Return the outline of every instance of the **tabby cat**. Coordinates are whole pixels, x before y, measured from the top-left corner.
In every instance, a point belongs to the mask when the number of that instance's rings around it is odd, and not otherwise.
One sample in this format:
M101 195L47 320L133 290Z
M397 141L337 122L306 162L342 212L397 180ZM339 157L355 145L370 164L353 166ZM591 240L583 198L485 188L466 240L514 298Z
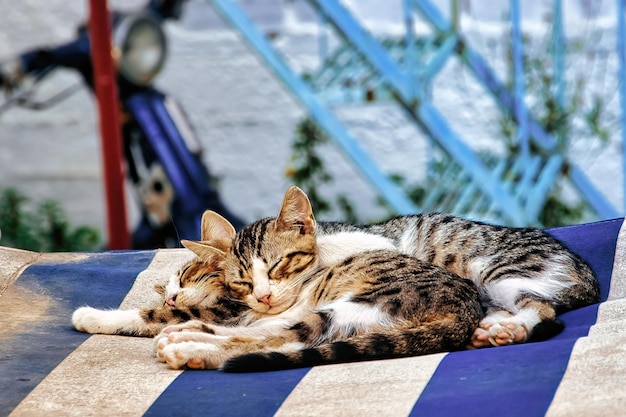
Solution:
M559 312L599 302L599 287L591 269L583 260L546 232L532 228L511 228L486 224L439 213L425 213L397 218L380 224L359 226L337 223L321 222L317 224L317 239L321 266L330 266L354 254L368 250L394 250L434 264L475 282L479 289L486 315L474 333L471 343L472 347L498 346L544 339L558 332L563 327L555 316ZM241 305L231 304L223 289L212 288L209 292L215 296L204 300L200 306L179 296L173 303L178 291L191 291L198 286L202 295L203 280L196 281L194 273L203 276L203 261L194 261L199 268L184 269L168 285L168 302L176 307L202 307L201 312L215 307L228 315L226 305L235 308L229 319L237 316ZM117 310L107 312L84 308L76 312L74 323L76 328L87 332L116 334L118 329L130 327L134 329L147 327L141 318L150 319L146 313L122 313ZM215 239L214 234L225 244L234 237L234 230L225 219L215 213L207 212L207 224L203 221L203 240ZM164 313L150 331L131 331L123 334L152 335L167 324L182 322L187 315L168 323L169 308L164 306ZM211 230L208 223L219 223L220 227ZM195 245L201 259L204 250ZM208 262L207 273L214 272ZM191 318L203 318L192 314Z
M278 217L259 220L244 228L237 234L228 252L207 244L206 260L218 263L223 271L225 287L230 295L251 308L241 314L236 323L225 326L196 321L166 328L155 340L158 358L176 369L184 367L211 369L220 368L229 371L262 371L343 362L418 355L464 349L483 315L479 295L475 284L431 264L393 250L371 250L348 256L330 266L321 266L316 235L316 224L308 198L302 191L294 187L287 191Z
M471 280L478 286L486 315L474 333L470 346L476 348L505 345L546 339L561 331L564 325L555 317L558 313L599 302L599 286L591 269L586 262L545 231L534 228L511 228L467 220L441 213L426 213L395 218L380 224L360 226L321 222L316 225L320 264L325 266L332 265L351 255L368 250L394 250L446 269L454 274Z
M386 237L398 251L446 269L455 274L473 281L478 286L486 315L472 338L472 346L476 348L520 343L530 340L542 340L557 334L564 327L556 317L558 313L599 302L600 294L598 282L589 265L580 257L566 248L563 244L545 231L534 228L513 228L486 224L439 213L426 213L396 218L384 223L360 227L361 232Z
M161 306L139 309L101 310L89 307L82 307L76 310L72 317L73 326L80 331L95 334L115 334L131 336L155 336L168 325L186 322L193 319L219 324L227 324L248 307L229 297L224 286L220 263L210 256L204 256L207 244L223 250L228 250L235 235L235 229L224 219L216 213L208 211L202 217L202 238L205 243L186 241L181 242L198 256L185 265L169 281L167 285L155 285L155 290L164 297Z

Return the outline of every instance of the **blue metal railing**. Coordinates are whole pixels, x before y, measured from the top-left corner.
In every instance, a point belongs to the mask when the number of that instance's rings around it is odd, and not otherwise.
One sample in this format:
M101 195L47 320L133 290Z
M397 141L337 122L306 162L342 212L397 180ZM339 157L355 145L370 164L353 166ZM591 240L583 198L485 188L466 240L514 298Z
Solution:
M626 212L626 26L624 12L624 0L617 0L617 54L619 63L618 70L619 87L621 110L621 126L622 160L622 175L624 210Z
M565 157L559 143L565 142L548 133L531 114L525 103L525 85L519 0L510 0L512 53L514 69L514 90L509 90L485 61L458 32L454 19L449 22L429 0L403 0L406 33L401 42L390 40L379 42L337 0L308 0L320 14L321 25L333 27L344 43L333 52L329 51L326 29L320 37L320 50L325 61L324 66L307 82L290 68L265 37L232 0L210 0L213 6L244 38L289 89L397 213L404 214L418 210L400 188L383 173L321 99L317 89L349 92L355 100L370 101L385 97L396 102L431 140L434 152L449 159L450 168L441 176L463 188L462 192L447 194L435 189L422 203L428 210L435 203L444 205L446 210L481 212L486 216L498 216L508 224L519 225L535 224L548 195L559 178L566 175L587 202L602 219L620 215L579 168ZM461 139L430 100L429 88L433 80L451 56L457 56L500 106L517 124L517 139L522 155L505 157L497 163L488 163ZM564 40L561 0L553 0L553 59L555 80L554 93L558 104L564 106ZM414 10L430 24L435 33L428 53L414 33ZM618 0L618 54L620 58L620 80L625 76L623 1ZM626 85L619 83L622 102L623 125L626 126ZM626 134L623 129L623 152L626 157Z
M528 133L534 144L538 146L549 155L557 151L557 139L545 132L544 128L535 120L530 117L524 120L519 119L520 114L525 115L529 114L521 94L512 95L478 53L472 50L469 46L465 45L464 50L461 56L468 67L498 101L500 105L514 117L518 124L528 123ZM587 201L601 218L611 218L618 217L619 213L595 187L582 171L575 165L570 162L568 168L571 173L570 178L579 191L585 196ZM436 30L444 32L448 30L450 26L446 20L436 8L427 0L412 0L414 5L420 12L433 26ZM554 9L557 25L561 20L561 7L558 3ZM562 54L562 48L557 48L554 53ZM563 94L563 86L559 86L559 94ZM554 61L562 59L562 55ZM514 19L511 24L516 24ZM623 13L617 15L623 17Z
M519 0L511 0L511 10L510 14L511 26L511 39L514 74L514 89L515 93L514 104L514 110L515 118L518 123L517 141L520 147L523 158L530 158L530 151L528 127L528 112L524 104L525 92L525 81L521 24L519 5Z
M230 0L210 0L214 7L228 22L240 31L244 38L260 55L266 63L294 94L311 115L329 134L334 141L355 164L360 171L378 191L393 209L400 214L416 213L417 209L403 191L385 174L380 169L349 134L340 121L327 109L320 102L309 86L297 75L292 71L263 35L234 2Z

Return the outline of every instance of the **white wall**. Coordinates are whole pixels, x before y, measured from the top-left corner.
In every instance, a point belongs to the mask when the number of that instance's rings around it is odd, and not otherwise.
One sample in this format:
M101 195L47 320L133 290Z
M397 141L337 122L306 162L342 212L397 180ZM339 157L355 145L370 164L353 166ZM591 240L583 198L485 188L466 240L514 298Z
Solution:
M224 25L204 1L192 0L181 23L166 25L170 43L170 58L156 85L175 96L188 113L205 147L205 158L212 172L221 179L220 191L226 203L246 220L275 215L284 191L291 183L284 175L296 124L305 114L294 98L237 36ZM13 185L37 201L48 198L61 201L73 224L88 224L102 228L105 221L97 123L93 96L85 89L63 103L41 113L15 109L0 115L0 189ZM386 171L401 173L414 181L422 177L426 159L425 144L420 132L396 108L379 105L369 108L343 108L338 113L361 144ZM75 26L86 16L86 1L41 0L23 0L16 2L0 1L0 61L28 48L46 44L55 44L72 38ZM454 126L473 146L497 148L497 117L493 103L458 62L452 61L436 81L435 100ZM262 20L264 29L283 32L276 42L298 66L307 67L315 61L316 43L310 23L283 19L278 0L248 0L239 2ZM582 167L616 207L621 207L621 163L618 126L614 125L611 142L606 149L588 152L599 147L582 140L577 141L576 155ZM336 181L325 189L329 196L343 191L353 200L364 219L375 219L384 213L376 204L376 194L339 152L330 146L325 155ZM483 0L465 1L464 29L479 48L496 61L496 68L502 72L502 47L494 47L502 38L503 28L498 17L489 15L478 25ZM370 1L348 3L372 30L392 32L399 28L394 13L375 13L379 4L390 11L391 3ZM613 120L619 109L619 100L609 70L596 67L599 89L609 100ZM61 87L80 81L73 73L59 72L41 93L58 91ZM109 5L130 8L144 1L109 1ZM573 19L579 21L582 12L579 7L572 7ZM533 12L525 23L525 30L537 22ZM309 18L310 14L300 12L299 19ZM577 62L585 72L585 62Z

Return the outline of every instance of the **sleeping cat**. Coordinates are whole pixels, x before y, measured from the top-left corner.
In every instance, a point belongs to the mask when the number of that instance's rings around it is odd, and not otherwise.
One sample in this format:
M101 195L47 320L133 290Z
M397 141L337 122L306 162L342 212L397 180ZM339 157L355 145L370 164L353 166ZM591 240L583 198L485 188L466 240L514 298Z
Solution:
M307 197L300 189L292 188L286 194L280 212L276 218L264 219L247 226L238 233L227 252L206 243L206 260L219 263L224 275L225 286L230 295L250 307L238 317L237 323L223 326L196 321L166 328L155 340L158 358L176 369L183 367L210 369L221 368L230 371L262 371L343 362L418 355L463 349L469 341L482 316L479 294L475 284L431 264L393 250L371 250L348 256L330 266L321 265L316 234L316 223Z
M321 222L317 224L317 239L321 266L332 265L351 255L368 250L395 250L442 267L477 284L486 314L473 336L471 343L473 347L497 346L524 342L530 339L541 340L558 332L562 327L555 317L558 312L599 302L599 287L591 269L583 260L547 233L539 229L502 227L466 220L440 213L427 213L401 217L379 224L362 226ZM117 330L126 326L143 327L138 314L118 313L114 310L108 312L83 308L75 313L74 327L85 332L117 334ZM203 240L213 240L212 233L220 232L219 239L225 244L234 237L234 230L225 219L215 213L207 212L206 216L221 225L212 231L203 220ZM194 280L182 280L176 277L168 285L167 302L181 308L194 307L193 303L185 303L183 297L174 298L179 291L192 291ZM204 309L213 307L206 299L202 304ZM220 305L222 298L216 297L212 302ZM134 332L138 335L154 335L150 332ZM162 329L167 323L161 323L154 329Z
M397 218L379 224L358 226L339 223L318 223L316 228L320 262L324 266L332 265L351 255L368 250L394 250L446 269L454 274L471 280L478 286L486 315L472 336L471 347L477 348L521 343L531 340L542 340L552 336L562 330L562 323L556 319L557 313L599 302L599 289L597 281L588 264L545 231L533 228L510 228L471 221L440 213L425 213Z
M486 313L472 339L473 347L497 346L549 338L563 329L562 323L555 318L558 313L599 302L600 297L599 286L594 274L586 262L545 231L533 228L510 228L471 221L440 213L426 213L400 217L381 224L364 226L360 229L365 233L379 235L389 239L400 252L411 255L425 262L430 262L462 277L472 280L478 286Z
M73 325L77 330L94 334L115 334L131 336L155 336L168 325L187 322L194 319L219 324L227 324L248 308L245 305L230 298L225 290L220 264L212 258L205 255L207 242L182 241L184 245L196 254L196 258L186 264L169 281L167 285L155 285L155 290L164 297L161 306L138 309L101 310L89 307L81 307L74 312L72 318ZM203 214L201 238L210 242L211 246L224 250L228 249L235 235L235 229L224 219L216 213L208 211Z

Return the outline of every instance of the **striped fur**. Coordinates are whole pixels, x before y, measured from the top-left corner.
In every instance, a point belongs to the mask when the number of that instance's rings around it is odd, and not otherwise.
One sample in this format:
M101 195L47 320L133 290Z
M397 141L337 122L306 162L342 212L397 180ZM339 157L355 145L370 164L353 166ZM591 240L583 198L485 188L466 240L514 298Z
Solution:
M419 215L399 217L383 224L364 226L364 231L388 237L400 251L424 261L443 267L460 276L471 279L481 286L487 287L509 278L526 278L536 283L535 291L532 285L527 292L554 301L557 308L570 309L599 302L599 288L595 277L588 264L545 231L533 228L513 228L491 225L439 213L428 213ZM547 288L546 292L541 291L540 286ZM542 284L536 281L546 281Z
M592 270L586 262L545 231L534 228L510 228L467 220L441 213L425 213L397 218L379 224L358 226L339 223L317 223L316 228L320 265L332 265L353 254L376 249L395 250L440 267L472 281L478 286L486 316L474 333L471 345L477 348L540 340L553 336L563 328L556 317L558 313L599 302L599 286Z
M173 367L220 368L231 371L254 371L425 354L462 349L466 346L482 315L478 291L474 284L441 268L393 250L371 250L351 255L330 266L320 265L315 222L306 194L294 187L287 192L280 213L276 218L260 220L244 228L237 234L229 251L225 253L223 264L225 285L230 294L250 307L249 311L243 313L237 326L223 326L194 322L166 329L155 341L158 358ZM222 259L224 252L216 249L214 256Z
M496 346L548 338L563 328L555 316L560 312L594 303L599 300L599 289L593 273L587 263L547 233L539 229L502 227L467 220L440 213L425 213L416 215L399 217L380 224L361 226L326 222L310 223L316 227L319 266L331 266L357 253L372 250L395 250L441 267L455 274L473 281L479 288L483 308L487 313L474 333L471 343L473 347ZM216 287L206 286L195 275L207 276L204 272L214 272L215 267L203 261L207 250L202 244L187 242L198 255L198 270L185 271L186 267L161 290L164 295L164 305L155 309L145 309L143 313L109 313L87 308L79 309L73 319L76 329L93 333L152 335L167 324L179 323L188 317L219 323L230 322L228 311L233 308L231 317L234 321L245 308L229 299L220 279L213 280ZM203 221L203 239L223 249L228 248L235 231L228 222L215 213L207 212ZM253 234L262 235L267 224L257 222ZM247 241L242 238L239 242L238 255L243 257ZM231 291L245 291L244 287L237 289L237 284L232 282Z
M588 264L545 231L533 228L510 228L471 221L440 213L427 213L417 215L400 217L381 224L361 227L361 231L387 237L398 250L426 262L432 263L460 276L471 280L479 287L483 304L488 313L475 334L472 343L476 347L524 342L529 339L538 340L551 336L562 328L556 317L557 313L599 302L599 287L594 274Z
M482 315L477 289L473 284L432 265L392 251L370 251L346 259L338 265L323 269L317 273L305 291L307 307L314 310L302 319L285 330L291 333L288 343L298 343L303 349L252 353L228 360L223 366L224 370L234 372L262 371L334 363L420 355L438 352L459 350L466 346ZM302 308L297 305L291 308Z
M158 334L167 326L197 320L219 324L227 324L237 321L241 313L247 310L246 306L229 296L224 287L221 259L206 256L206 245L210 244L212 248L225 250L229 247L236 230L224 219L214 212L206 212L202 219L204 243L183 241L183 244L196 254L196 258L186 264L164 285L155 285L155 290L164 297L161 305L139 309L117 310L102 310L89 307L82 307L73 312L72 323L75 329L86 333L152 337Z

